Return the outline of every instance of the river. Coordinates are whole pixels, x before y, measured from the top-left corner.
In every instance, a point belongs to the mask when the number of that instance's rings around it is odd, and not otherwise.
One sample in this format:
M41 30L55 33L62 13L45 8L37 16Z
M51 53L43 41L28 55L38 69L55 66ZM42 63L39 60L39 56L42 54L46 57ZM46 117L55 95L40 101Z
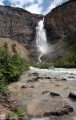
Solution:
M14 99L16 100L15 103L17 106L21 106L25 111L28 115L27 109L28 105L32 102L36 101L37 100L46 100L53 99L57 100L56 99L61 101L64 100L68 102L74 109L74 112L64 116L58 117L53 116L49 117L41 118L30 118L33 120L76 120L76 101L73 101L68 98L69 93L72 91L76 91L76 69L74 68L75 69L71 68L73 69L58 68L42 69L31 67L30 66L30 70L22 75L20 78L20 81L18 81L14 83L12 83L8 86L11 92L9 99ZM51 92L56 92L60 94L60 97L53 98L48 94L43 95L42 93L43 91L47 91L49 90ZM38 73L38 77L42 77L44 79L39 79L38 81L34 82L27 82L27 81L37 77L37 76L34 75L37 73ZM49 77L51 79L45 79L45 77Z

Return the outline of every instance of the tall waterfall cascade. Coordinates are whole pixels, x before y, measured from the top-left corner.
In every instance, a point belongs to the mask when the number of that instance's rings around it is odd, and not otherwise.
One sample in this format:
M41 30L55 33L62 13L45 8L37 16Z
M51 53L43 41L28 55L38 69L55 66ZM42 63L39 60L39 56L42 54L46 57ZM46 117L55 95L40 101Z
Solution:
M47 53L48 51L48 46L47 41L46 32L44 28L44 19L42 20L40 20L37 27L36 28L36 43L38 50L39 52L40 50L39 62L41 62L41 59L42 55Z

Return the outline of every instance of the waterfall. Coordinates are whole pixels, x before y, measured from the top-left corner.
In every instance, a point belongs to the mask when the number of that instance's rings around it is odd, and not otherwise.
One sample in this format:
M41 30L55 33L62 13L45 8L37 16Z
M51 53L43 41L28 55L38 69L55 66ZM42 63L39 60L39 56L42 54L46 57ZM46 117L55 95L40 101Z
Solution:
M44 19L42 20L40 20L37 27L36 28L36 43L37 47L40 52L39 58L39 62L41 62L41 57L42 55L47 53L48 49L47 39L46 34L46 32L44 28Z

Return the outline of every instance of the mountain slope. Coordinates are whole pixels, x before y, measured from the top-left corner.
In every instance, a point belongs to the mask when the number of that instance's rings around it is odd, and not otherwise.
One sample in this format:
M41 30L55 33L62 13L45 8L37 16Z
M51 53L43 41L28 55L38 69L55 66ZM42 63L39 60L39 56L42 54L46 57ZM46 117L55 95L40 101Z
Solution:
M17 52L22 58L29 59L28 55L28 51L21 45L15 41L12 40L7 38L0 38L0 46L2 46L6 41L8 44L9 50L12 55L14 52Z

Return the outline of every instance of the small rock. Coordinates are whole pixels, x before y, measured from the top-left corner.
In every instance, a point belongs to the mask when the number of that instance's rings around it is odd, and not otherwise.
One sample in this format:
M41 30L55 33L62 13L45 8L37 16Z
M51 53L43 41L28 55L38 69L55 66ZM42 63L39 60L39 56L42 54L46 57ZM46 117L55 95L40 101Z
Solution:
M36 72L32 73L34 76L38 76L40 75Z
M45 79L42 77L37 77L37 79Z
M29 87L32 88L34 88L34 86Z
M69 74L72 75L73 75L73 73Z
M67 78L74 78L76 77L70 76Z
M42 94L46 94L47 93L51 91L43 91Z
M65 78L60 79L63 81L67 81L67 79Z
M31 76L33 74L29 73L28 76Z
M50 95L55 96L60 96L58 93L52 92L51 91Z
M65 87L67 88L63 88L65 89L69 89L69 87Z
M28 87L24 85L20 88L26 88Z
M59 84L55 84L56 87L62 86Z
M57 77L54 77L54 79L57 79Z
M27 83L31 82L35 82L38 81L38 78L32 78L30 81L30 78L27 82Z
M53 78L47 77L44 78L47 79L51 79Z
M31 82L30 78L27 82L27 83Z
M70 92L69 96L67 96L73 99L76 100L76 92Z

